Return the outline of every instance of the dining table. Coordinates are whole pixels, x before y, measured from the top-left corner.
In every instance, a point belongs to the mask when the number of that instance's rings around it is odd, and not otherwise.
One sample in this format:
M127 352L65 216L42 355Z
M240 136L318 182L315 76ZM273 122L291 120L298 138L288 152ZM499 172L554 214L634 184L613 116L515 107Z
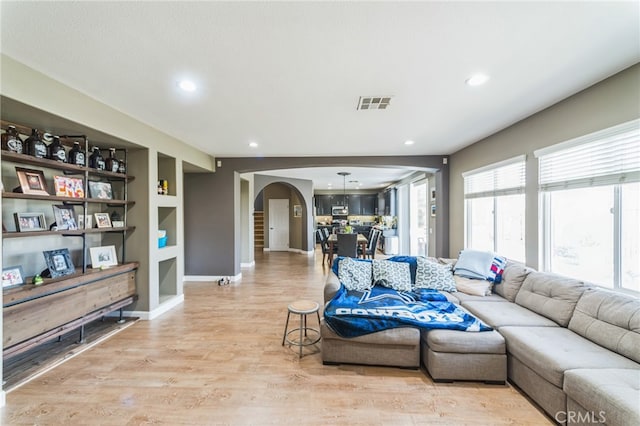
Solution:
M334 253L334 248L337 243L337 234L330 234L327 241L329 245L328 262L331 266L332 262ZM366 250L368 241L366 237L361 234L357 234L357 244L359 244L361 248L362 257L364 258L366 255Z

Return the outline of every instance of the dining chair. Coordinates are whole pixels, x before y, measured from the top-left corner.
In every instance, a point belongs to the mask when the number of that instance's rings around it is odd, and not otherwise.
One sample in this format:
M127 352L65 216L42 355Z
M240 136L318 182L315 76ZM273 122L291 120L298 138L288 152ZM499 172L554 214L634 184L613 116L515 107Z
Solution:
M357 238L358 234L354 233L348 233L350 234L342 233L338 233L337 236L338 249L337 254L339 256L356 258L358 256L357 251Z
M318 239L320 242L321 250L323 254L323 265L325 261L326 258L327 263L329 260L329 254L331 251L330 246L327 240L328 237L325 237L324 233L321 229L317 229L316 232ZM334 248L334 254L337 252L337 248Z

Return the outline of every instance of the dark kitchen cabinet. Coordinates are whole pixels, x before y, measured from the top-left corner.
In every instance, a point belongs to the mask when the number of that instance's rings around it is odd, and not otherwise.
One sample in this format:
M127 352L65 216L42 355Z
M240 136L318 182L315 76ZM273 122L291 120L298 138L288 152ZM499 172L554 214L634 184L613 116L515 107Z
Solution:
M384 192L384 215L389 216L396 216L396 189L394 188L388 190Z
M361 215L370 216L377 214L378 203L378 199L377 194L366 194L361 196L360 201Z
M361 196L357 194L352 194L347 196L347 197L348 203L347 201L349 215L361 215Z
M334 202L334 195L315 195L316 207L316 214L321 216L326 215L331 215L332 213L331 209Z

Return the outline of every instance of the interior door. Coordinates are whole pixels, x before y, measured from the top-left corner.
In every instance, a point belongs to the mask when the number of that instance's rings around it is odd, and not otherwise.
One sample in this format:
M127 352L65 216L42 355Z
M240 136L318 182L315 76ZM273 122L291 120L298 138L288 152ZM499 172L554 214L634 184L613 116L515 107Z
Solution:
M289 247L289 199L269 199L269 251L288 251Z

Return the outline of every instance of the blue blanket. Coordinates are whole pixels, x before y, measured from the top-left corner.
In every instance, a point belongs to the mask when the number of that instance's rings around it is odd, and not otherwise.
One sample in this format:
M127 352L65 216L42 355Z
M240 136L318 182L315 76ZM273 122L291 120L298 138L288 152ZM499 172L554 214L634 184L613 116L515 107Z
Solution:
M434 290L420 289L410 292L400 292L380 286L374 286L371 290L363 292L355 291L349 291L342 285L332 300L328 303L324 314L325 320L332 330L342 337L355 337L368 334L382 330L401 327L415 327L423 329L446 329L470 331L487 331L491 328L454 304L446 301L446 297Z

